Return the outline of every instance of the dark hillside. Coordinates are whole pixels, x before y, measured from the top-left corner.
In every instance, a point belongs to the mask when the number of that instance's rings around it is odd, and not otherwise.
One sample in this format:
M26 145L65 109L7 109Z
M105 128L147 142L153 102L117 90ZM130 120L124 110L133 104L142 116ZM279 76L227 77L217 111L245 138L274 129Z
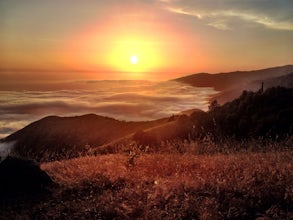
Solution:
M55 159L60 158L77 156L78 154L86 151L90 148L99 146L130 134L142 129L150 128L158 124L164 123L168 119L163 119L155 121L143 122L128 122L120 121L110 118L92 114L73 117L64 117L50 116L37 121L14 133L1 141L16 141L14 149L14 153L24 156L29 156L37 160L40 160L46 158L50 158L50 154Z
M260 137L279 138L293 134L293 89L281 87L274 87L264 91L252 92L244 91L240 97L219 107L215 102L210 106L211 110L200 117L196 114L192 115L192 119L196 124L200 125L202 129L197 132L196 136L201 136L207 134L211 134L216 138L224 138L235 137L239 139L258 138Z
M281 87L274 87L263 91L254 92L248 91L243 91L242 95L238 98L221 106L216 101L211 103L209 112L198 111L194 111L190 116L186 115L176 116L174 119L170 118L168 123L158 126L138 131L134 135L115 143L110 143L102 148L99 148L97 152L109 152L113 151L118 152L129 143L136 142L137 146L148 146L148 152L158 152L166 150L160 143L171 141L184 141L188 140L197 142L200 144L207 140L220 147L224 144L233 148L232 141L239 145L247 141L252 142L256 140L263 144L263 147L267 146L266 142L271 142L275 140L282 141L289 140L293 133L293 89Z

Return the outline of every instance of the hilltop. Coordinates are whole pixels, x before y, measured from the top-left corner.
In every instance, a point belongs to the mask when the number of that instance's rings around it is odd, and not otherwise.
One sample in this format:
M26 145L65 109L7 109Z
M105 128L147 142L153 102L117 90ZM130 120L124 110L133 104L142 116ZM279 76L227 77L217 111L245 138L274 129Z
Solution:
M53 158L75 157L85 152L90 148L100 146L131 134L141 129L145 129L166 123L169 119L162 119L153 121L137 122L132 122L120 121L112 118L91 114L86 115L71 117L67 117L49 116L32 123L20 130L1 140L1 142L14 142L13 154L14 153L22 156L31 157L36 160L48 159Z

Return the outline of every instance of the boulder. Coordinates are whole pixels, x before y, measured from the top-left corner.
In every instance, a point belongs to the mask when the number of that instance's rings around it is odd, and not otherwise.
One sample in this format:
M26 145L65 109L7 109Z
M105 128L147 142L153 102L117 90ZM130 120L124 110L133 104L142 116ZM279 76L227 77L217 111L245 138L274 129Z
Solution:
M45 171L41 170L39 165L33 161L9 156L0 163L0 196L7 195L32 194L34 194L47 191L47 188L54 183Z

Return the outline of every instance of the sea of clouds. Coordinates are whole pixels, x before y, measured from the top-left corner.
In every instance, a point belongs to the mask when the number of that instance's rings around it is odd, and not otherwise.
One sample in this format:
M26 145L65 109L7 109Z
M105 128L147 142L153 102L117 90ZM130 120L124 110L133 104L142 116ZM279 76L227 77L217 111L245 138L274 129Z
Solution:
M115 118L121 120L131 121L152 120L173 115L189 109L198 109L207 110L208 106L208 97L217 92L211 88L197 88L184 84L173 81L164 82L134 81L87 81L83 84L87 84L90 89L68 90L34 91L0 91L0 138L7 136L34 121L50 115L67 116L81 115L91 113Z

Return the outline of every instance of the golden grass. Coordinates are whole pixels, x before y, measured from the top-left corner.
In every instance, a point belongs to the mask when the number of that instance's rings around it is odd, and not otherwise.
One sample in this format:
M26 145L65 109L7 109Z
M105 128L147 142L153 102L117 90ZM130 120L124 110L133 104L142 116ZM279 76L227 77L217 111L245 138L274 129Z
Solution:
M293 167L292 157L293 151L286 152L250 153L243 153L224 155L220 154L214 155L198 155L198 156L186 154L144 154L137 156L134 160L134 164L129 163L130 156L123 154L116 154L93 156L89 156L67 160L41 164L41 168L45 170L54 179L59 183L67 185L74 184L79 184L80 182L93 180L95 176L103 175L114 181L119 178L125 178L132 181L141 180L153 180L157 178L164 179L178 179L178 181L186 181L194 183L205 181L221 184L224 181L239 185L249 182L254 178L267 176L267 179L277 178L279 176L283 176L293 175L291 171Z
M130 219L134 218L151 219L180 219L184 218L207 219L246 219L258 217L269 217L275 219L285 219L293 216L293 172L292 151L285 152L248 153L205 155L175 154L142 154L135 157L124 154L103 155L92 157L88 156L59 162L44 163L40 166L57 182L67 188L74 188L81 189L84 184L92 189L101 187L101 176L106 177L108 186L99 195L95 194L90 196L96 197L95 202L90 204L86 202L87 209L98 210L100 216Z

